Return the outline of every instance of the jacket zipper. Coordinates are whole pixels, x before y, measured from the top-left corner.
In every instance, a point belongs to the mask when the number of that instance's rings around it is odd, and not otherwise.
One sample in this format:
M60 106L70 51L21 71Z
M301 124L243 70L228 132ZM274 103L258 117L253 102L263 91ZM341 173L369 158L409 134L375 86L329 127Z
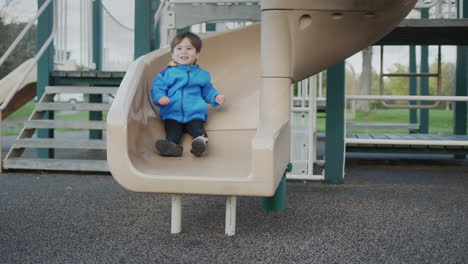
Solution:
M181 107L182 117L182 121L183 123L185 119L184 108L183 110L184 96L184 90L187 86L188 87L190 80L190 76L189 71L190 73L190 68L188 68L187 72L188 80L186 85L182 89Z

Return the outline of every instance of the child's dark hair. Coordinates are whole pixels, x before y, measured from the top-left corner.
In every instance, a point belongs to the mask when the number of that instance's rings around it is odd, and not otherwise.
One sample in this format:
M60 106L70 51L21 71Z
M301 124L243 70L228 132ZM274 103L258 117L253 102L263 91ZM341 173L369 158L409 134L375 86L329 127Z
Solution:
M171 43L171 52L173 52L175 47L176 46L183 41L184 38L188 38L193 46L194 46L198 54L201 50L202 46L202 41L199 36L191 32L180 32L182 33L178 33L174 38Z

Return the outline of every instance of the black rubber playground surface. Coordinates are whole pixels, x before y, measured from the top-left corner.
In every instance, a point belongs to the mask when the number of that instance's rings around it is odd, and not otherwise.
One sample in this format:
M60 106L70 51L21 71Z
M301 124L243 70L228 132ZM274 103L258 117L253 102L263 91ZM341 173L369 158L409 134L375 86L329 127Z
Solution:
M183 196L183 234L170 235L170 195L133 193L122 188L109 175L74 175L55 173L9 173L0 175L0 263L468 263L468 161L455 160L448 156L417 157L352 155L347 160L345 185L328 185L318 182L287 182L288 209L283 212L261 212L261 198L239 197L237 211L237 234L233 237L224 236L225 196Z

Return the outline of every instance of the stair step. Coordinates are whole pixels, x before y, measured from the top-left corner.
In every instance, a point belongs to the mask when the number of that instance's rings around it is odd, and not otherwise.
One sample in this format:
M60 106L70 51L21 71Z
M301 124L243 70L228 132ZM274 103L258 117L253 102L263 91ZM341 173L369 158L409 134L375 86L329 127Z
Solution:
M53 110L58 111L64 110L79 111L108 111L110 108L111 104L103 103L38 103L36 106L36 110L41 111Z
M106 160L84 160L62 159L32 159L14 158L6 159L3 164L4 168L9 169L21 169L44 170L56 170L79 171L100 171L105 172L109 171L108 165Z
M19 139L14 143L13 148L59 148L80 149L106 149L106 141L102 140L67 140L63 139L35 138L23 138Z
M106 129L106 121L74 121L54 120L29 120L25 122L25 129L40 128L45 128L62 129L60 128L69 129L91 129L102 130Z
M70 93L94 94L114 94L118 91L118 87L111 87L103 86L105 87L95 86L90 87L86 86L47 86L46 89L46 93L49 94Z

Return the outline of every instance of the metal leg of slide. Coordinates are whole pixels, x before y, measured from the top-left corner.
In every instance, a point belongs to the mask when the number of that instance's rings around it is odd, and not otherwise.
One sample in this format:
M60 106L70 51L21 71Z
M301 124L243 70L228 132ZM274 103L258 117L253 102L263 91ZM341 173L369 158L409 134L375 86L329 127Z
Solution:
M231 236L235 235L236 221L236 208L237 204L236 200L236 196L228 196L226 202L226 210L225 229L225 233L227 236Z
M172 196L171 211L171 233L173 234L177 234L181 232L182 222L182 196L179 194L173 194Z

